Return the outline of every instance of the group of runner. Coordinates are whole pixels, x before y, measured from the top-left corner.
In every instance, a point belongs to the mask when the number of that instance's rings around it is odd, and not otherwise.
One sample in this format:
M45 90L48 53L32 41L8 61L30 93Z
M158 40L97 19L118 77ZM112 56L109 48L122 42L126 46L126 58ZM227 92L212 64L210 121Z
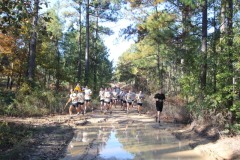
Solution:
M145 97L141 90L140 91L136 93L131 89L120 89L120 87L107 87L105 88L100 88L99 95L100 104L100 108L101 112L110 112L111 115L112 113L112 108L114 105L115 109L119 103L120 105L122 110L127 112L126 113L128 114L130 109L134 109L133 108L135 102L137 105L137 110L140 116L142 112L143 102ZM69 108L69 114L71 115L73 114L73 110L76 109L78 115L79 114L85 114L88 108L91 107L93 113L93 106L90 106L92 93L91 88L90 90L87 86L85 87L81 87L78 83L77 85L74 89L70 91L70 96L64 108L65 109L67 105L71 102L71 104ZM156 122L160 123L160 115L162 111L163 107L163 103L165 99L165 95L163 94L161 89L160 88L160 92L156 94L155 95L154 97L156 101L156 111L157 109L156 118Z
M104 89L102 87L99 92L100 104L101 111L110 111L111 114L112 112L111 110L113 106L116 108L118 103L119 104L120 104L122 110L126 110L126 111L128 114L131 107L132 109L135 102L137 103L137 109L139 114L141 114L142 107L144 98L144 94L140 91L137 93L133 92L132 89L127 90L125 89L121 89L118 87L112 87L114 88L109 87Z
M101 112L108 112L112 113L112 109L113 105L116 108L120 103L121 109L126 111L128 114L131 107L132 109L135 102L137 103L137 110L139 114L141 114L144 97L144 95L141 90L137 93L133 92L132 89L127 90L125 89L120 89L120 87L108 87L104 88L100 88L99 95L100 104L100 108ZM75 88L70 90L70 95L68 100L64 108L64 110L71 101L71 103L69 109L69 114L72 115L74 110L74 108L77 112L77 114L85 114L88 108L91 107L91 108L93 112L93 106L90 106L92 93L91 88L90 90L87 86L85 87L81 87L78 83Z
M90 105L92 93L91 89L89 89L87 85L86 87L81 87L80 84L76 84L78 85L73 89L70 90L70 93L69 98L66 104L65 105L64 110L70 102L71 102L69 109L69 114L72 115L73 113L74 109L76 109L78 116L80 113L85 114L87 110L87 109ZM93 111L93 106L92 109Z

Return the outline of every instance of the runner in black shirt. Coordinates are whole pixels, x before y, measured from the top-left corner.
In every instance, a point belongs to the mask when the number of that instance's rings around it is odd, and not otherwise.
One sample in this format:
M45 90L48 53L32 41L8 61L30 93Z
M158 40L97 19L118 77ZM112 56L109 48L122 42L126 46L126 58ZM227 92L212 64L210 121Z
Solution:
M165 95L163 94L161 89L160 88L160 92L156 94L155 94L154 98L156 99L156 111L157 109L156 123L158 121L160 124L160 115L162 111L163 107L163 103L165 99Z

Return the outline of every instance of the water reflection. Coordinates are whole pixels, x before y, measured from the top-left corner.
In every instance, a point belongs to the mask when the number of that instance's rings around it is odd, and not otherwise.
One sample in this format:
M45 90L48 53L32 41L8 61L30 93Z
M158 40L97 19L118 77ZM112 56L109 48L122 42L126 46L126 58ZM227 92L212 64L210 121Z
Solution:
M123 149L123 145L120 143L116 137L116 133L115 131L111 131L110 136L104 148L103 147L98 156L104 159L116 159L120 157L122 158L120 159L133 159L134 157L134 155L130 153Z
M203 158L190 149L186 141L180 141L175 138L169 131L162 129L155 129L150 125L131 125L127 124L123 125L115 125L107 124L104 126L87 126L90 128L80 128L76 131L75 136L72 141L68 147L67 151L68 153L64 160L83 159L107 160L120 159L134 159L139 160L143 159L158 160L164 159L179 160L192 160L203 159ZM87 158L87 154L92 158Z

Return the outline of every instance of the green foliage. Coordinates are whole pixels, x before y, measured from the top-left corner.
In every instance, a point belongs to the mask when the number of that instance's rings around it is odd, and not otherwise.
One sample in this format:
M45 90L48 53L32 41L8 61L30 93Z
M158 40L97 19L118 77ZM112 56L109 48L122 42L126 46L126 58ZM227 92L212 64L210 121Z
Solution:
M238 123L239 124L235 124L231 126L230 125L230 130L232 130L234 134L240 135L240 124Z
M52 91L40 90L37 89L27 94L24 89L20 89L18 93L16 95L16 99L12 99L15 101L9 105L4 106L3 110L4 114L14 116L21 116L25 117L30 116L39 116L48 114L53 113L61 112L63 108L63 105L66 100L67 99L63 98L61 94L56 94Z
M0 122L0 140L1 138L0 144L1 152L4 152L10 148L12 148L16 147L21 144L24 143L24 139L28 138L26 137L31 137L32 133L32 130L28 127L19 124L15 124L4 122ZM0 153L0 159L2 155Z
M7 104L7 105L13 102L13 100L15 97L15 93L12 91L6 91L2 90L4 91L0 91L0 104Z
M5 112L6 106L10 105L12 102L13 104L13 102L15 98L15 93L11 91L6 91L2 90L4 91L0 91L0 115L4 114Z
M2 15L0 19L1 19L0 24L0 31L4 32L2 33L7 33L9 28L13 26L18 29L21 28L22 22L28 18L29 18L30 14L28 14L28 10L29 10L31 6L31 2L30 0L18 1L8 1L4 0L0 2L0 7L1 9L0 14Z
M198 92L197 88L198 84L195 78L195 75L193 74L191 75L185 75L185 76L183 75L180 79L179 77L179 82L182 90L181 91L181 95L184 97L188 97L190 99L195 98L192 96L196 95L197 91Z
M175 3L177 1L169 1L163 5L159 2L157 7L153 4L146 4L140 2L138 6L135 1L130 1L135 13L144 13L133 16L138 19L135 29L133 24L130 31L126 32L130 35L136 34L138 38L135 44L119 58L119 62L116 73L124 82L130 79L148 78L148 87L152 93L158 88L161 83L165 91L175 95L180 95L188 104L188 108L194 118L212 121L217 125L223 125L230 122L228 114L232 113L231 123L239 123L239 91L240 83L232 84L234 76L237 83L240 76L239 65L239 35L239 15L237 10L233 10L234 16L230 18L230 14L225 15L230 20L234 17L232 33L230 25L225 25L225 33L217 28L223 23L216 18L221 16L221 5L220 1L214 1L212 5L208 4L207 9L215 12L215 17L207 16L211 19L208 23L209 27L216 27L213 33L208 32L207 47L207 75L206 86L204 90L199 89L201 85L202 65L205 60L201 52L202 39L201 30L202 19L199 8L204 1L196 1L182 0ZM239 2L234 1L234 5L239 5ZM139 80L135 83L141 83ZM167 8L175 8L170 10Z

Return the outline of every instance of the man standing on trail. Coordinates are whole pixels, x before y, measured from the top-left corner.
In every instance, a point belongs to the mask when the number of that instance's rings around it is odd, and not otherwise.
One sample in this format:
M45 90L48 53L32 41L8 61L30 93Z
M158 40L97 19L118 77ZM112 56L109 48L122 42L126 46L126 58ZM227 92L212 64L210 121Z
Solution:
M160 92L156 94L155 94L154 98L156 99L156 108L157 112L156 119L156 123L158 121L160 125L160 115L162 111L163 107L163 103L165 99L165 94L162 93L162 89L160 89Z

